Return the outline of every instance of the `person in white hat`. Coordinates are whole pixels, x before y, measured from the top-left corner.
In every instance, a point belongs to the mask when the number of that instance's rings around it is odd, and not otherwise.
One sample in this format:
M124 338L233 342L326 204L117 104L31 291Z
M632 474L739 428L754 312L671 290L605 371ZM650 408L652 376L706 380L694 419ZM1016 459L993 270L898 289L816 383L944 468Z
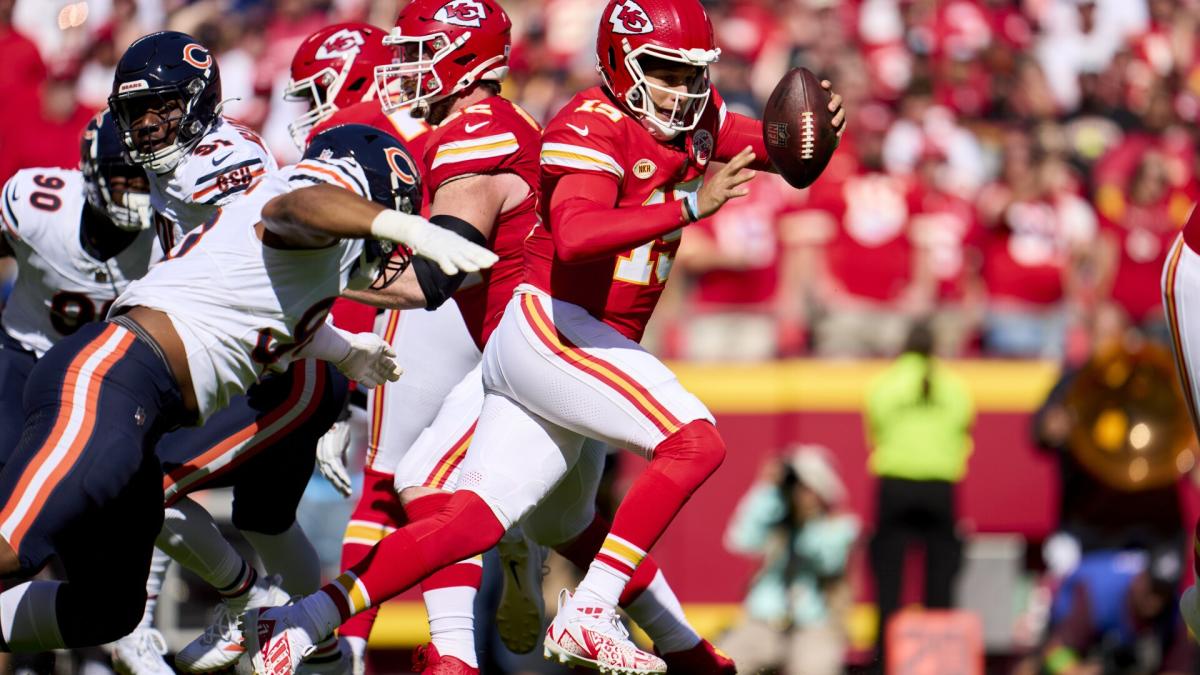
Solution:
M756 673L765 668L777 669L785 675L820 675L841 673L846 643L838 601L843 595L846 563L861 528L856 516L837 512L847 492L833 464L831 451L819 445L799 445L765 464L759 479L741 500L725 534L725 547L735 553L763 558L762 566L753 580L745 601L745 618L718 645L738 664L740 672Z

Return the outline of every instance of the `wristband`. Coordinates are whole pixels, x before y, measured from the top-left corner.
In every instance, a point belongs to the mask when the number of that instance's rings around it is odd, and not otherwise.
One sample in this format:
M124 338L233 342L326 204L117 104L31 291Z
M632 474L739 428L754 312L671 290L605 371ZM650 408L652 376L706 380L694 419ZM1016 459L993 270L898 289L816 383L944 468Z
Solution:
M420 217L402 213L394 210L385 209L377 214L370 224L370 237L407 245L411 248L421 229L428 226L427 221Z
M685 214L689 222L696 222L699 218L698 192L690 192L682 199Z

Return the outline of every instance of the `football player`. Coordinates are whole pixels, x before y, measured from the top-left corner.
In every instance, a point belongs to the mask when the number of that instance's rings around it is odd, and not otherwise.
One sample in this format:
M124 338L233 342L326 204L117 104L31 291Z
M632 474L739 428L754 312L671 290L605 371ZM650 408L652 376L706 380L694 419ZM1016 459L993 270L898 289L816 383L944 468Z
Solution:
M1200 215L1194 210L1170 250L1161 279L1165 314L1172 338L1173 351L1181 386L1190 412L1194 428L1200 429L1197 401L1200 394L1197 384L1200 373L1196 366L1200 361L1200 336L1195 321L1188 320L1189 312L1193 305L1200 306L1200 297L1196 294L1200 286ZM1200 635L1200 592L1194 583L1184 591L1179 602L1180 612L1193 639ZM1200 523L1197 523L1193 537L1193 574L1200 579Z
M602 598L586 605L565 601L547 639L547 651L570 651L576 662L619 671L662 671L666 664L631 645L612 611L647 549L686 498L716 466L724 449L703 406L635 342L666 279L679 228L712 212L728 199L744 195L745 168L755 161L748 144L761 151L756 167L769 168L761 141L761 125L725 111L718 98L697 131L710 94L706 66L717 57L708 18L698 3L652 4L653 21L641 7L615 2L606 10L598 52L603 72L623 68L628 84L588 90L560 114L559 128L585 139L596 125L595 141L542 145L542 196L557 189L562 168L579 170L580 178L565 195L568 226L545 225L564 221L563 211L542 201L542 223L528 239L526 279L486 348L482 368L488 395L458 485L463 489L430 519L417 521L383 539L366 560L319 593L289 607L246 613L248 654L259 673L290 673L289 660L268 655L298 654L342 620L388 598L463 552L483 550L552 489L581 455L585 435L655 456L648 474L624 505L580 592ZM444 35L417 46L415 62L426 62L456 41ZM700 175L712 158L729 162L700 193ZM421 73L414 67L412 82L399 90L420 92ZM547 321L553 310L562 313L569 330ZM478 23L481 10L474 1L465 19ZM551 300L551 293L562 293L572 301ZM654 72L643 78L640 59ZM666 253L660 265L653 246ZM630 160L628 170L612 156Z
M545 638L546 653L566 662L621 673L665 672L666 663L632 644L613 611L632 576L682 504L720 464L726 451L709 413L666 367L636 344L667 278L682 228L743 195L755 169L769 169L759 122L728 112L708 80L707 69L718 57L710 21L698 0L610 0L602 14L596 54L604 85L580 92L543 132L540 222L527 239L525 277L485 348L482 367L486 398L455 493L434 517L403 527L382 540L368 558L318 593L287 607L246 613L247 654L256 672L291 673L295 657L348 617L403 590L442 565L486 549L545 497L578 459L587 437L641 452L651 463L620 505L609 534L576 592L560 594L560 609ZM835 95L830 104L834 126L840 129L845 116ZM705 176L710 160L727 164Z
M85 324L103 318L111 304L131 281L140 277L161 254L152 231L149 186L144 171L124 159L124 151L109 115L99 114L86 127L81 144L80 170L40 168L19 170L2 188L3 204L0 214L4 226L0 242L0 256L13 256L17 263L18 277L0 320L0 463L15 449L24 420L22 396L28 376L38 359L56 343Z
M419 520L439 511L455 485L483 399L479 352L520 280L524 237L535 225L537 125L524 111L498 95L510 45L510 23L502 8L490 1L479 2L470 18L447 10L448 0L419 0L405 7L386 43L397 48L396 60L375 70L384 115L411 109L435 129L420 139L434 218L458 218L485 237L501 260L476 283L468 283L453 293L461 318L446 299L452 289L427 286L421 291L433 313L388 312L384 334L408 365L404 379L373 391L367 487L349 525L343 549L343 567L356 565L379 539L406 521ZM449 566L421 581L433 644L417 658L425 673L475 672L477 668L471 615L480 573L478 559ZM608 524L595 517L594 506L604 448L599 444L531 521L530 532L538 543L551 545L586 568L603 539ZM542 625L539 557L519 529L512 528L500 546L507 581L497 619L502 639L517 652L528 652L536 645ZM684 659L684 654L721 658L686 625L681 612L663 611L679 604L651 561L623 603L662 649ZM368 609L338 629L357 649L363 649L376 613ZM651 593L633 602L658 577ZM399 490L403 506L395 504L394 493Z
M287 126L300 152L305 149L314 127L330 118L340 110L362 102L376 101L374 67L391 60L391 52L381 43L386 31L366 23L349 22L334 24L320 29L307 37L298 48L291 62L290 77L285 89L285 99L306 102L310 108Z
M418 175L407 155L395 140L370 128L350 126L332 130L312 145L309 157L285 174L271 176L250 196L226 208L119 296L107 322L87 324L49 350L32 370L26 390L26 418L20 443L0 473L0 575L29 577L54 553L64 562L68 582L23 582L0 594L0 638L10 651L33 651L103 643L129 632L142 614L143 584L152 546L162 523L163 484L159 461L147 450L165 430L205 421L269 370L282 370L293 360L309 357L310 341L336 339L340 336L319 331L332 300L349 285L387 284L397 272L388 255L393 241L416 254L436 259L442 273L474 272L495 262L494 254L410 213L419 202ZM364 355L378 372L397 377L389 354L372 350ZM314 346L315 351L355 351L355 342ZM96 608L104 608L105 621L94 621Z
M129 47L118 63L110 103L129 156L148 171L159 237L167 250L177 244L181 235L197 228L245 194L277 165L256 134L221 115L221 85L218 64L205 47L183 33L167 31L144 36ZM248 604L254 605L275 593L216 531L212 520L203 509L181 496L169 507L163 546L222 592L224 599L202 637L179 653L176 664L186 670L219 668L232 662L230 649L239 639L233 620ZM252 392L248 401L239 401L210 420L203 431L166 446L178 452L164 461L188 467L197 476L243 462L261 451L270 454L270 443L298 449L288 456L295 471L281 472L299 481L302 467L308 463L308 428L286 427L287 432L267 434L263 422L283 414L299 423L327 405L320 396L306 399L305 405L292 411L271 411L272 395ZM297 592L309 585L292 577L309 577L318 560L303 534L295 525L269 538L260 538L257 543L268 570L282 572L284 588ZM154 662L153 635L133 634L116 646L122 655L137 647L142 658L128 661ZM296 367L279 376L292 382L275 382L277 393L313 386L312 380L304 381L308 369ZM166 559L156 554L148 582L149 597L154 597L166 571ZM206 446L227 448L212 467L195 465ZM248 523L258 518L239 505L234 520ZM239 438L253 424L262 432ZM152 619L153 605L147 606L146 626ZM336 362L330 355L315 353L311 355ZM346 382L338 377L330 381L343 387ZM333 331L332 326L320 326L319 332Z

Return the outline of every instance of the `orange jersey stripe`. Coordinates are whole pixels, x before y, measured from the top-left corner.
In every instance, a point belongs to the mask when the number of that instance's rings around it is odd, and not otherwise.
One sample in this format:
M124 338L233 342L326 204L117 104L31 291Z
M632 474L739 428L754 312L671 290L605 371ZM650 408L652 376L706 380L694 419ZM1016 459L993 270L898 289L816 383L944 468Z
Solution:
M211 448L187 463L176 468L163 478L164 492L168 491L176 484L195 472L204 470L209 465L220 458L232 448L251 439L262 430L271 426L295 407L299 401L307 383L307 375L302 363L297 363L296 373L288 397L284 403L264 417L230 435ZM188 487L188 491L194 491L197 486L231 470L257 453L243 451L238 457L204 479ZM301 413L292 423L253 446L259 448L267 447L272 441L290 432L305 416ZM318 366L315 370L315 382L312 401L308 405L319 404L324 384L324 367ZM174 499L182 497L183 492Z
M87 382L82 383L86 394L84 416L81 425L76 431L66 454L53 469L45 482L37 487L37 496L29 509L13 531L10 543L14 550L18 549L20 542L54 490L65 476L75 465L92 436L97 418L99 398L103 379L115 364L125 355L135 338L133 332L125 331L116 347L99 362ZM91 356L110 338L116 328L115 324L101 334L102 339L94 340L84 351ZM65 387L61 398L69 404L80 384L78 370L73 370L72 374L74 381L69 387ZM39 468L48 459L55 446L46 444L39 452L42 461L38 463ZM36 474L36 469L32 472L27 471L22 477L22 482ZM72 365L84 363L77 356ZM68 405L66 418L70 417L70 409ZM60 422L64 419L60 409ZM21 489L18 485L18 495Z
M332 178L344 188L358 195L358 190L356 189L340 175L333 171L322 167L310 164L298 164L297 168L324 174Z
M366 466L372 467L379 448L383 423L384 399L388 388L386 384L375 388L373 393L366 462ZM391 345L397 331L401 312L397 310L389 310L388 320L384 331L383 338L386 343ZM395 470L392 466L388 471Z
M444 487L449 477L461 463L470 445L478 420L476 420L459 440L454 443L449 451L445 453L423 486L440 489Z
M1185 243L1181 234L1177 239L1168 261L1164 292L1167 307L1166 315L1174 349L1176 364L1184 395L1192 418L1193 428L1200 428L1200 418L1194 396L1191 377L1184 350L1179 325L1178 312L1175 295L1175 285L1178 267L1180 263Z
M525 294L522 306L527 321L535 328L535 332L547 347L564 358L570 364L611 386L629 401L664 433L669 435L679 430L682 425L674 415L634 379L610 363L580 349L556 330L541 306L531 294Z

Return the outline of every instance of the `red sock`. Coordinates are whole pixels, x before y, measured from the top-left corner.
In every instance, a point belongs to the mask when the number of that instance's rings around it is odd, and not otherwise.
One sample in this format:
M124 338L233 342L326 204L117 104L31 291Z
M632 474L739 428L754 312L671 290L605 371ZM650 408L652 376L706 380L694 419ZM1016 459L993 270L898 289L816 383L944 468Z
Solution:
M505 530L487 504L476 494L465 490L453 494L436 514L405 526L387 536L375 546L362 561L322 589L334 602L344 620L397 595L442 567L482 553L499 541Z
M601 549L610 529L610 522L598 512L587 528L572 540L555 548L556 551L582 571L586 571ZM649 585L659 569L653 558L647 555L638 566L622 592L620 599L620 606L626 606L636 600Z
M628 492L615 513L609 533L645 551L649 551L691 495L719 467L725 456L725 446L714 426L705 420L697 420L688 424L662 442L654 449L652 461Z
M635 482L618 508L611 529L572 598L582 603L611 608L618 605L629 583L651 548L695 490L712 474L724 459L725 447L714 426L705 420L698 420L685 425L658 445L649 466Z
M349 569L363 560L375 545L387 535L406 523L403 508L393 486L394 475L365 468L362 494L352 514L343 538L341 562L341 569ZM350 618L339 628L338 633L343 636L368 639L379 610L378 606L374 606Z
M420 587L423 593L433 590L455 587L470 587L477 590L481 584L482 566L474 557L443 567L421 580ZM404 508L410 522L419 522L436 515L450 500L452 493L437 493L424 496L406 504Z

